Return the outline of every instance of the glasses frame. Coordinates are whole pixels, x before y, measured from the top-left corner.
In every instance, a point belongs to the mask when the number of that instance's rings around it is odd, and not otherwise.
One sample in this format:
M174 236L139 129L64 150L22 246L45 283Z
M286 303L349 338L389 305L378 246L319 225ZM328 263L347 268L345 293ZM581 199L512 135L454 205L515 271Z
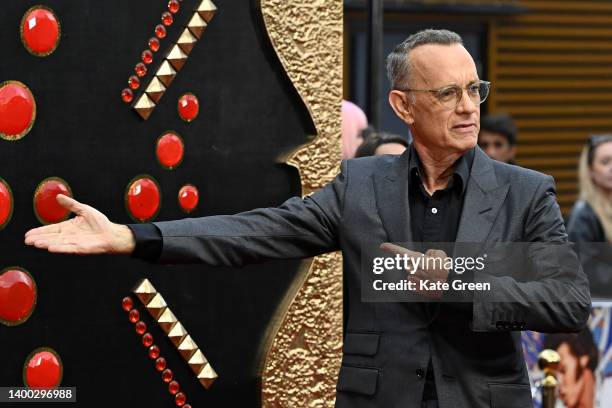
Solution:
M487 98L490 92L491 82L483 80L479 80L470 83L464 87L461 87L457 85L450 85L434 89L423 89L405 88L395 89L402 92L427 92L432 93L438 102L443 106L449 110L454 109L460 104L463 99L464 92L469 92L467 88L478 83L479 87L486 84L487 88L487 95L481 99L478 105L482 104ZM457 98L455 106L450 107L446 106L439 95L442 91L455 88L456 90L457 88L461 89L461 95Z

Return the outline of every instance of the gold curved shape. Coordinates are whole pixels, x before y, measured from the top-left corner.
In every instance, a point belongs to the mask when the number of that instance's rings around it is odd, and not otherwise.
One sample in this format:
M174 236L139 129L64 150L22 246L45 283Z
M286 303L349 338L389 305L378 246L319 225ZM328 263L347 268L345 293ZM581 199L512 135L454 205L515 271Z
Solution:
M341 157L340 152L342 80L342 32L343 0L261 0L260 4L266 30L277 55L287 74L307 108L316 129L315 139L287 156L286 163L298 169L301 178L302 193L307 196L333 179L337 173ZM280 318L272 324L262 371L262 407L333 407L335 399L335 385L341 359L342 335L342 265L340 253L333 253L320 256L305 262L292 290L289 291L277 314Z

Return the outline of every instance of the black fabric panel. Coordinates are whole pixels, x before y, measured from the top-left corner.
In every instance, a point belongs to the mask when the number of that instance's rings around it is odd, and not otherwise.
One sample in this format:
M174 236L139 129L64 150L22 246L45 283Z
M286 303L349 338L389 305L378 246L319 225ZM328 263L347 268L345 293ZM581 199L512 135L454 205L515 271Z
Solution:
M200 190L200 205L190 216L229 214L257 207L277 205L301 191L297 171L276 162L278 156L306 142L314 130L308 114L291 85L264 34L263 23L255 1L214 0L219 10L185 65L147 122L143 122L119 97L167 5L167 0L94 1L90 0L4 0L0 14L0 81L19 80L29 86L37 101L38 115L33 130L17 143L0 140L0 176L10 184L16 201L12 222L0 233L0 269L15 264L30 270L39 287L38 305L29 321L18 327L0 326L0 386L22 386L22 367L27 356L35 347L48 346L58 351L64 363L64 386L77 386L78 403L70 406L117 406L168 407L174 404L120 304L140 277L149 277L221 376L209 392L199 385L191 371L139 303L140 311L192 406L258 407L258 350L269 321L298 269L298 261L272 262L238 269L197 266L161 267L124 257L82 257L54 255L24 246L23 235L30 228L39 226L32 209L33 193L38 183L48 176L60 176L69 183L76 198L101 210L115 223L133 223L125 210L124 196L127 185L136 175L149 174L160 183L163 203L156 221L186 217L177 204L178 189L185 183L194 183ZM61 21L62 37L58 50L46 59L29 55L19 40L19 23L26 9L39 3L53 8ZM172 128L186 141L185 161L174 172L160 168L153 147L159 135ZM150 69L154 70L186 24L197 1L185 0ZM177 118L177 98L187 91L200 97L200 116L189 125Z

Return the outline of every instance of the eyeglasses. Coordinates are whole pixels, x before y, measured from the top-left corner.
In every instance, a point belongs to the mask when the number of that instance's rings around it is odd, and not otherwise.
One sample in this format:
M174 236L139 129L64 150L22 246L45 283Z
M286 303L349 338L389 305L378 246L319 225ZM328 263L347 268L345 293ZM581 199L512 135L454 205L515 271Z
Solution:
M398 89L399 91L408 92L431 92L437 100L447 109L455 109L461 102L464 90L466 91L471 101L476 105L478 105L485 101L489 93L491 83L488 81L477 81L469 84L464 88L457 85L452 85L436 89Z

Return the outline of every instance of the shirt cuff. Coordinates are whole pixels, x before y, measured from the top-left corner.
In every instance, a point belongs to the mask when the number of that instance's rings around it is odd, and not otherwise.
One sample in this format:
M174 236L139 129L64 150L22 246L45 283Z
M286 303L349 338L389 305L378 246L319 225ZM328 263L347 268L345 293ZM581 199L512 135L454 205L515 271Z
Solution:
M158 227L150 223L143 224L128 224L126 225L133 233L135 241L135 247L131 257L153 263L157 261L160 257L163 245L163 241L161 233Z

